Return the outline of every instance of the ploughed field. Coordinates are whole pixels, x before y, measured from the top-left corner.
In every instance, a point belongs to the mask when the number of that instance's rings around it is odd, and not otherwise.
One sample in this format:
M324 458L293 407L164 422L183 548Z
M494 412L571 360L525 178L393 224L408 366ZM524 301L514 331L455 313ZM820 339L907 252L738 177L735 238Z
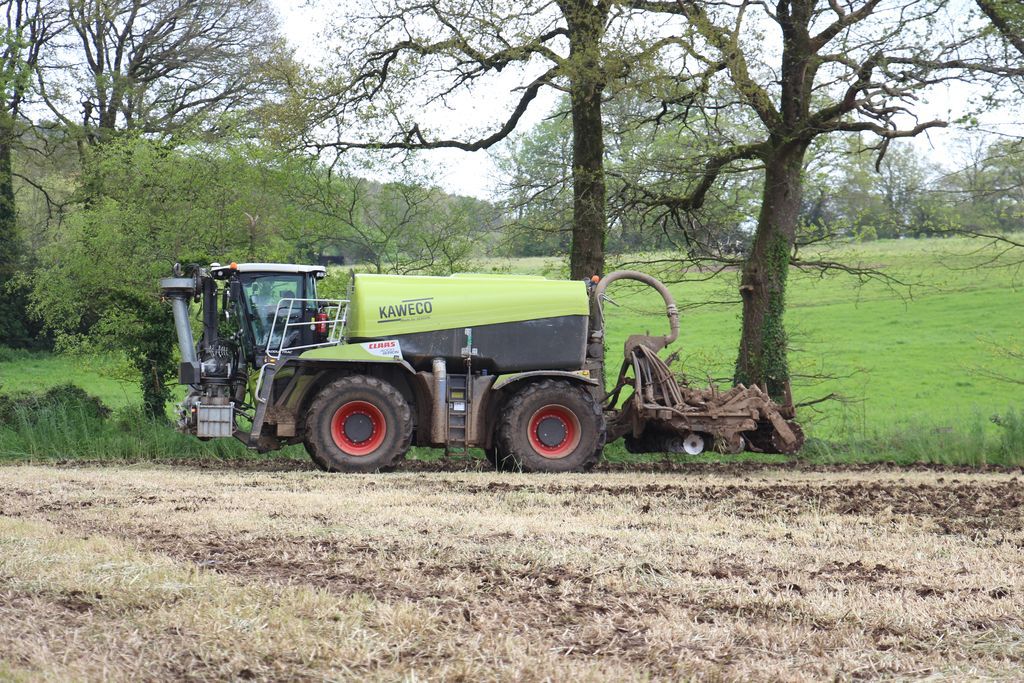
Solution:
M306 471L207 470L170 467L0 467L0 680L147 679L367 679L528 680L924 678L1024 678L1024 491L1019 473L971 473L957 470L831 469L707 466L676 473L605 472L572 476L511 475L477 472L412 472L366 476L334 476Z

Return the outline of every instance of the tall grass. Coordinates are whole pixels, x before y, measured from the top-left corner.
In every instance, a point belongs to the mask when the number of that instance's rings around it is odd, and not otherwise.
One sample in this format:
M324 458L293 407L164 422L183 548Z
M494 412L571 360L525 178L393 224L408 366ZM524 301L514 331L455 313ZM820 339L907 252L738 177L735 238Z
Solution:
M68 459L126 461L198 459L223 460L253 457L253 453L235 439L215 439L207 442L176 432L168 422L150 419L137 407L120 408L112 413L94 399L84 400L77 396L56 389L39 396L23 396L14 400L6 398L0 414L0 460L15 461L60 460ZM290 448L285 453L306 455L300 449Z
M0 461L30 461L78 460L91 461L232 460L259 457L234 439L217 439L205 442L176 432L170 423L147 418L138 407L124 407L111 412L100 401L67 384L35 396L0 397ZM810 438L798 458L811 463L828 464L877 462L916 463L975 466L1024 466L1024 413L1013 409L990 419L980 416L953 427L938 427L923 422L885 431L870 432L849 426L840 437L827 440ZM730 457L711 453L697 457L657 454L634 455L626 452L620 441L606 446L605 459L619 462L643 462L667 457L680 462L731 462L749 460L764 462L785 462L787 457L747 453ZM307 461L303 448L294 445L274 454ZM410 459L432 459L440 456L440 451L413 449Z
M981 466L989 465L1008 466L1024 466L1024 413L1011 409L1004 413L987 419L979 415L958 425L940 427L924 422L911 423L902 427L872 432L847 429L835 438L827 441L816 439L809 440L801 455L815 462L829 463L885 461L889 462ZM999 429L993 430L989 423L995 423Z

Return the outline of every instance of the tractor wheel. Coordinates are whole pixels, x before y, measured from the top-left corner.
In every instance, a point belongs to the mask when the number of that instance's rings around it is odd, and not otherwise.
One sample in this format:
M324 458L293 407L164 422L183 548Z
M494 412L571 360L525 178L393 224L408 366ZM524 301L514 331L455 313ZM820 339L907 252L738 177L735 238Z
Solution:
M326 386L312 403L308 419L304 444L314 463L323 470L333 472L371 472L390 468L403 458L410 445L413 431L411 407L395 387L388 383L368 376L352 375L337 380Z
M498 426L495 458L499 469L534 472L578 472L590 469L599 459L606 438L605 423L601 408L589 393L577 386L564 382L544 380L529 385L514 394L503 409L503 417Z

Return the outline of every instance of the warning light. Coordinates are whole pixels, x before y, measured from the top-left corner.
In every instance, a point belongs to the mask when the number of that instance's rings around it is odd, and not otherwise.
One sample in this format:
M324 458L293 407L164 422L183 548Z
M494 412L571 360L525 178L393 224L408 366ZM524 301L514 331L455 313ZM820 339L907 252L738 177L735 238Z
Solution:
M232 262L229 264L229 268L232 270L236 270L238 269L238 265L236 262Z
M595 284L599 282L601 277L595 274L590 278L591 282L595 283Z

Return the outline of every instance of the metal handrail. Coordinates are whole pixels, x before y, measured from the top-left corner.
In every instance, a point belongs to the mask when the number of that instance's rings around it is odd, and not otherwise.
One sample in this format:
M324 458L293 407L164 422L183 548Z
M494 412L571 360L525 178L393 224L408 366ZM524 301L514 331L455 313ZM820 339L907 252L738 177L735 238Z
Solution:
M276 360L285 352L336 345L342 341L346 322L349 300L343 299L282 298L278 301L268 338L268 344L265 355ZM327 323L329 327L326 341L313 344L285 346L289 330L319 325ZM317 309L323 308L328 314L328 321L293 321L292 316L295 311L295 304L313 303ZM282 311L287 306L287 312L283 319L283 328L277 342L277 349L273 348L276 332ZM333 309L333 318L329 316Z
M328 299L282 298L277 305L267 341L265 356L269 360L262 365L257 379L254 399L259 403L265 403L266 399L262 397L262 390L267 368L276 364L284 353L293 351L337 345L343 341L349 303L349 299ZM313 344L284 346L290 329L325 324L329 325L326 341ZM328 321L292 321L292 315L295 311L295 304L313 303L317 309L321 308L328 312ZM274 349L275 333L280 319L284 324ZM281 313L286 306L287 314L282 318ZM333 309L333 319L329 315ZM300 311L305 307L300 306Z

